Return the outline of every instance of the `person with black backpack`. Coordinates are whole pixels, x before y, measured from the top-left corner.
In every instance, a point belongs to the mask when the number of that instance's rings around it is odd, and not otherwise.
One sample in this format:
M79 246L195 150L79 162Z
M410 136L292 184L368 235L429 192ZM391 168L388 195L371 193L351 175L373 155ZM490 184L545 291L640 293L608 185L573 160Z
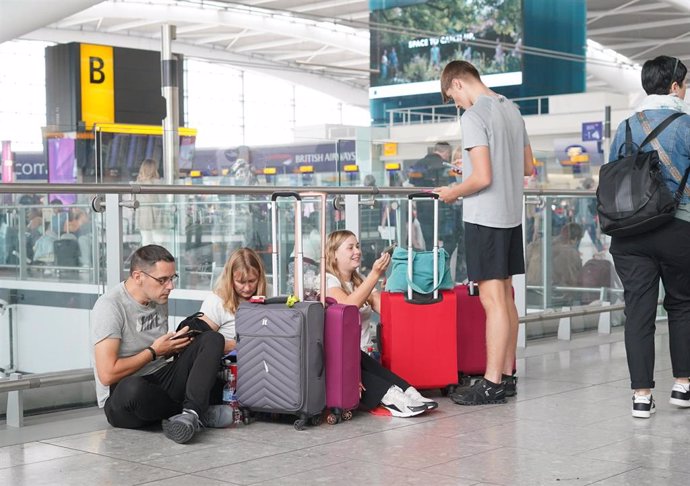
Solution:
M612 143L610 162L602 168L598 192L599 212L602 230L612 236L610 252L624 289L625 309L625 344L633 394L632 416L647 419L656 411L653 397L655 348L654 335L660 278L665 290L664 306L668 315L669 341L673 375L676 379L671 392L670 404L690 409L690 243L690 189L684 187L690 163L690 109L684 101L687 87L687 67L676 57L660 56L643 64L641 75L642 85L647 95L634 115L620 124ZM642 167L638 161L648 163L643 176L658 187L658 198L671 204L656 204L654 208L643 207L636 213L645 217L630 226L624 227L630 219L625 212L625 203L635 204L637 187L633 182L627 190L621 191L627 180L637 177L632 173ZM629 171L616 176L618 182L611 184L605 176L608 169L615 170L615 164L629 160L632 155L636 158ZM621 206L617 218L604 211L613 198ZM649 136L657 126L661 129Z

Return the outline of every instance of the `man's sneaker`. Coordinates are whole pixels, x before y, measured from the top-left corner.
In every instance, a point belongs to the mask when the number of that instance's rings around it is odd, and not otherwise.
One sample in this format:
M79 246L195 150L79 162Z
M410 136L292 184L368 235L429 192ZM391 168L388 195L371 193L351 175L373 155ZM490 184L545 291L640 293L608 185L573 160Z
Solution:
M413 386L409 386L405 391L404 394L409 397L413 400L417 402L422 403L426 406L428 410L437 409L439 404L435 401L431 399L425 397L417 390Z
M460 392L450 394L450 398L456 403L460 405L467 405L469 406L491 404L501 404L506 403L505 392L505 388L502 384L498 384L488 381L484 377L475 382L472 386Z
M511 397L517 395L517 384L518 378L514 375L509 375L503 374L501 384L504 385L505 391L505 397Z
M188 442L200 428L200 423L196 412L185 410L181 413L173 416L166 420L162 420L163 431L166 437L180 444Z
M632 416L638 418L650 418L651 414L655 413L655 404L652 395L638 395L634 394L633 399Z
M427 410L426 404L417 401L408 396L398 386L392 385L381 400L381 404L387 409L389 410L394 417L411 417L422 413Z
M670 400L670 404L674 405L679 407L686 408L690 407L690 385L684 385L679 383L675 383L673 387Z
M201 420L204 426L212 428L223 428L231 426L234 422L234 408L228 405L211 405L208 409L202 416Z

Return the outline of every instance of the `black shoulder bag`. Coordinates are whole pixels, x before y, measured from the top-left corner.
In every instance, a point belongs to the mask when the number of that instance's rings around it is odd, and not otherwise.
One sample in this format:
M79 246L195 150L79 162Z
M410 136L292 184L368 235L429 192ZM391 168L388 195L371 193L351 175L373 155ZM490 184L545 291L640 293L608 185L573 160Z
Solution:
M644 233L672 221L685 189L690 167L685 171L675 195L664 183L661 171L662 160L668 167L672 175L679 174L672 165L669 157L655 139L667 126L685 113L674 113L661 122L644 140L634 153L629 120L626 120L626 135L625 142L618 150L619 159L602 166L599 175L599 183L597 191L597 211L602 232L611 236L625 237ZM649 127L647 120L643 113L637 114L646 132ZM654 150L643 152L641 148L653 141ZM624 147L625 153L620 155Z

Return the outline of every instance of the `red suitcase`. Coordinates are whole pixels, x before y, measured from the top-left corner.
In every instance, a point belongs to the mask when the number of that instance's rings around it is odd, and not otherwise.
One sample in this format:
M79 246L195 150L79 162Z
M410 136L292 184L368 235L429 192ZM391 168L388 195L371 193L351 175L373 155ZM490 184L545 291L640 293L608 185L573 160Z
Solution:
M416 388L421 389L454 387L457 383L457 329L456 320L457 310L456 295L453 290L436 291L428 296L416 296L409 287L407 293L381 292L381 320L379 340L382 362L384 366L400 376ZM435 241L434 250L438 252L438 196L430 193L409 194L408 226L412 223L412 200L421 197L429 197L434 199L434 233ZM412 233L408 227L408 248L411 248ZM424 297L434 296L435 302L430 303ZM437 286L437 275L434 275L435 283Z
M468 285L457 285L454 290L457 301L457 368L460 376L483 376L485 372L487 356L486 349L486 315L477 293L470 295Z

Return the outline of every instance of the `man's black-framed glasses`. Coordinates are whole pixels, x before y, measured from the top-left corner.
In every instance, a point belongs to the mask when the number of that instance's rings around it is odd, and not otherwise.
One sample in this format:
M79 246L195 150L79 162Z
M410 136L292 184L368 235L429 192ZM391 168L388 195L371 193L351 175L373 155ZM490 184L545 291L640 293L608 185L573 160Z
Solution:
M168 283L172 283L174 285L179 278L179 275L176 273L171 276L163 277L155 277L142 270L139 270L140 272L156 281L162 286L164 286L168 284Z

